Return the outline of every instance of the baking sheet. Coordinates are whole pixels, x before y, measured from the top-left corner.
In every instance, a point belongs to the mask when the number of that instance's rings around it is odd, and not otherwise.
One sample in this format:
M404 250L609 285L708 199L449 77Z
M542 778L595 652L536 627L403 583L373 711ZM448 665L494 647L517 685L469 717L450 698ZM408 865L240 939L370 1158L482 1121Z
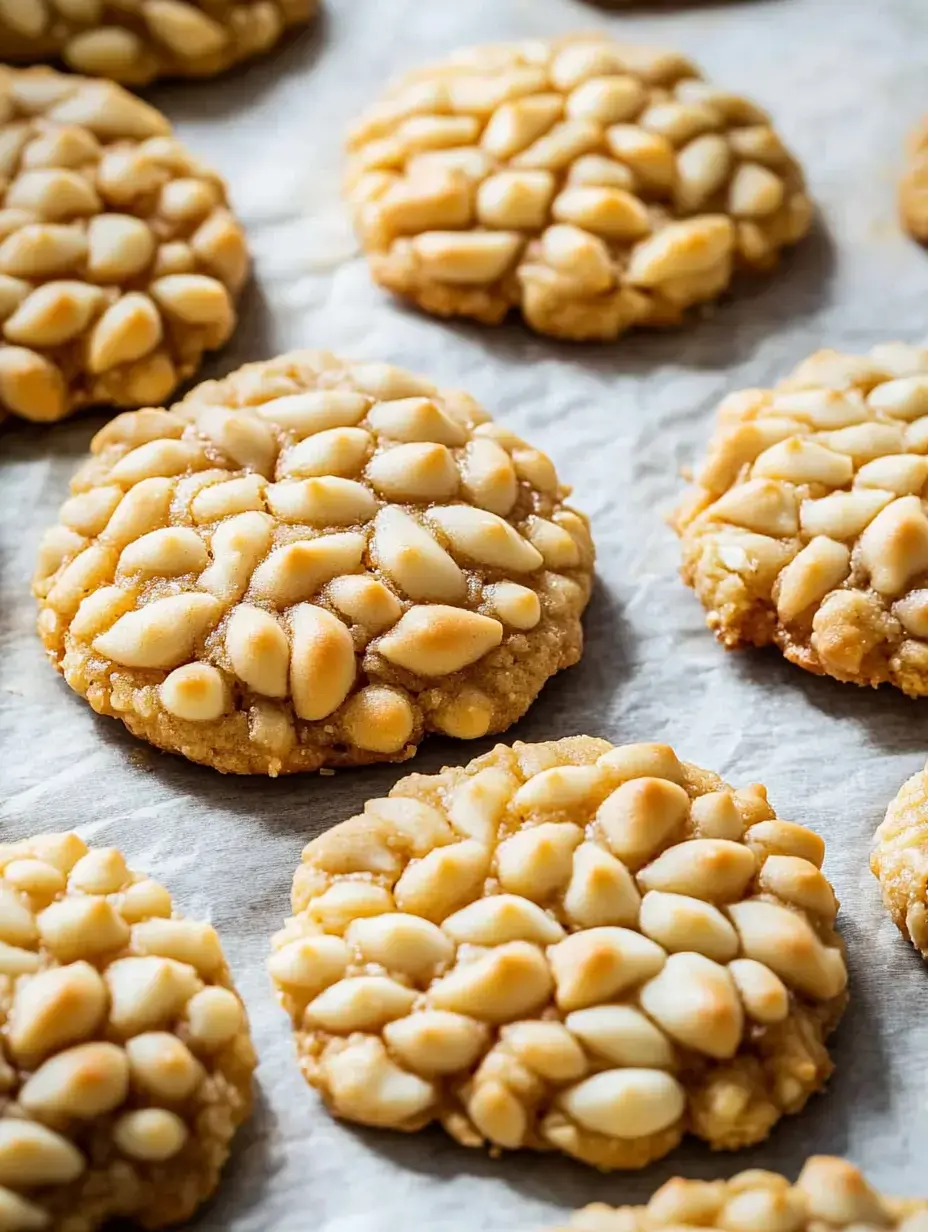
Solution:
M510 737L536 741L585 731L620 741L661 740L737 785L761 779L780 815L810 824L828 839L827 870L843 903L839 920L849 948L852 1002L835 1041L837 1070L829 1089L753 1151L717 1156L692 1143L642 1174L602 1176L568 1160L524 1154L497 1161L456 1146L437 1129L409 1137L336 1124L302 1083L293 1058L288 1021L276 1006L263 965L269 935L286 915L292 871L305 841L385 792L404 771L391 767L272 781L227 778L138 744L115 721L97 718L42 661L27 587L40 531L52 521L68 480L102 418L86 417L50 430L10 426L0 433L0 829L3 838L75 826L88 840L123 847L132 864L167 882L184 911L216 923L250 1011L260 1059L255 1115L240 1134L219 1195L192 1225L204 1232L395 1232L396 1228L539 1229L585 1201L642 1201L670 1174L713 1177L756 1165L796 1172L808 1152L845 1152L890 1192L927 1193L928 1017L923 1012L928 974L885 917L867 863L868 841L890 798L928 753L925 703L808 677L773 653L725 654L704 628L701 608L677 579L678 547L660 518L680 492L679 468L699 458L716 402L728 389L770 383L820 344L856 350L882 339L920 340L928 328L928 257L896 231L893 196L903 135L928 104L928 6L924 0L740 0L607 10L565 0L327 0L324 19L271 58L214 83L160 87L150 92L190 145L221 168L250 234L257 265L239 331L208 375L298 345L326 346L354 356L389 360L472 391L496 415L551 455L594 524L600 576L586 622L587 648L582 664L554 679ZM533 338L517 326L495 329L446 325L408 312L371 286L338 206L339 133L389 75L467 43L574 30L592 25L677 47L693 55L718 83L765 103L804 163L821 212L820 227L775 277L752 285L686 332L627 338L617 346L573 347ZM413 763L422 772L475 756L491 744L431 740Z

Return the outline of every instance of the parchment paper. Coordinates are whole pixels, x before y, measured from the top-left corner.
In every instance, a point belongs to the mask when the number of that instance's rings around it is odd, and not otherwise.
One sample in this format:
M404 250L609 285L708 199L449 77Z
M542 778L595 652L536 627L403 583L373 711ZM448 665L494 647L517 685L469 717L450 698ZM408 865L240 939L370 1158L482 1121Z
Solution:
M298 345L324 345L350 355L389 360L470 390L496 415L551 455L592 520L600 560L583 662L552 681L511 737L535 741L584 731L620 741L661 740L737 785L761 779L780 815L816 827L828 840L826 868L843 904L839 920L850 950L852 1003L835 1040L837 1071L828 1089L754 1151L719 1156L690 1144L642 1174L605 1176L556 1156L510 1155L499 1162L456 1146L437 1129L409 1137L348 1127L331 1119L298 1076L287 1019L276 1006L263 965L269 935L287 914L290 879L304 842L390 788L403 770L388 768L272 781L229 778L148 749L76 697L42 660L28 587L37 542L102 417L86 417L47 431L19 425L0 431L0 835L75 827L89 840L122 846L132 864L164 880L188 915L210 917L219 929L252 1018L260 1058L255 1115L239 1137L218 1196L194 1223L203 1232L394 1232L400 1228L539 1229L588 1200L641 1201L674 1172L709 1177L759 1165L795 1173L809 1152L845 1152L889 1191L928 1195L928 1018L924 1013L928 974L888 921L867 864L868 843L889 799L928 754L928 703L811 678L772 652L726 654L704 628L701 608L677 578L678 549L662 518L680 492L679 468L700 457L716 402L727 390L770 383L820 344L856 350L883 339L918 340L928 330L928 258L896 228L894 190L904 132L928 106L928 5L925 0L738 0L609 12L569 0L327 0L324 18L271 58L217 82L161 87L150 92L192 147L221 168L250 234L257 268L235 339L207 375ZM373 287L353 248L338 205L339 134L390 75L463 44L597 26L685 49L721 84L766 104L807 169L821 225L776 276L754 283L685 332L628 337L615 346L563 347L511 328L453 327L406 311ZM426 771L475 756L490 745L431 740L408 768Z

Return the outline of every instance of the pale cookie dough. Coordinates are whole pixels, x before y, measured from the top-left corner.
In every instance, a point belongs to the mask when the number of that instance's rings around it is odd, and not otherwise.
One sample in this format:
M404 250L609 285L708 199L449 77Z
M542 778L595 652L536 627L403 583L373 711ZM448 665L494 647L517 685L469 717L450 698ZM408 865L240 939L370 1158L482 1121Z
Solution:
M270 970L293 1023L301 1070L338 1117L410 1132L436 1120L463 1146L560 1151L603 1169L639 1168L671 1151L688 1131L717 1148L734 1149L762 1141L783 1114L798 1112L833 1069L824 1041L845 1008L847 976L841 943L833 927L838 902L821 871L824 842L809 829L777 819L759 784L733 792L718 776L681 762L666 744L612 746L603 740L579 736L550 743L502 745L466 766L402 779L386 799L367 801L364 812L309 843L293 880L292 916L274 939Z
M916 239L923 243L928 243L928 118L926 118L911 135L907 149L907 165L899 187L899 203L901 219L906 230Z
M884 902L893 920L903 935L928 959L928 767L907 780L889 806L884 820L877 829L870 859L871 869L880 882Z
M818 351L775 388L747 390L728 396L719 407L717 431L694 488L675 518L682 540L684 581L695 589L708 613L707 623L726 647L777 645L788 660L809 671L865 686L890 682L912 696L928 695L928 518L925 513L928 478L928 350L890 342L861 357Z
M89 849L75 834L50 834L0 846L0 1226L7 1232L92 1232L115 1218L130 1218L149 1229L186 1221L216 1188L234 1133L250 1112L252 1072L257 1064L242 1003L235 992L217 934L210 925L179 917L164 886L131 870L116 848Z
M470 49L401 80L362 117L349 136L348 199L375 281L439 316L468 316L492 325L516 307L533 330L568 339L613 339L631 326L677 324L689 307L720 297L738 269L767 270L776 264L781 249L799 240L809 228L813 211L798 167L759 106L706 84L693 64L680 55L591 35Z
M6 60L33 63L44 60L60 60L73 70L138 86L160 77L210 77L241 61L264 54L279 41L287 27L307 21L318 9L318 0L176 0L4 0L0 5L0 52Z
M171 410L145 410L120 416L97 434L56 527L45 536L34 586L40 601L40 632L52 662L98 712L118 716L138 737L224 771L274 774L410 757L428 730L468 739L504 730L525 712L551 674L578 661L582 647L581 615L591 589L593 550L586 519L562 503L567 494L549 458L492 420L472 398L385 364L343 361L325 352L301 351L241 369L222 381L203 383Z
M13 70L0 66L0 411L36 421L56 421L86 405L136 406L161 402L198 369L204 352L223 345L236 323L234 300L246 277L249 261L242 229L229 210L225 187L218 175L193 157L172 135L169 123L159 112L112 83L56 73L48 69Z
M869 1185L858 1168L841 1158L817 1155L808 1159L794 1185L780 1174L753 1168L725 1180L707 1182L676 1177L658 1189L646 1206L613 1208L597 1203L576 1212L558 1232L659 1232L689 1228L717 1229L726 1232L834 1232L848 1228L858 1232L876 1232L877 1228L895 1232L924 1232L928 1225L928 1200L886 1198Z

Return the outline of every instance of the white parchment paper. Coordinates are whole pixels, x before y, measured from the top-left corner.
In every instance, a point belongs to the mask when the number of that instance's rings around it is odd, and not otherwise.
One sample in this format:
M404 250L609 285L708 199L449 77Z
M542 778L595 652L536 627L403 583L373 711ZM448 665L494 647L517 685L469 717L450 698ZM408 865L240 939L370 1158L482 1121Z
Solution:
M291 875L304 842L389 788L404 771L390 768L269 781L227 778L138 744L114 720L98 719L43 662L28 587L37 542L102 417L86 417L52 429L6 426L0 440L0 836L75 827L89 840L123 847L132 864L167 882L184 911L217 924L251 1015L260 1058L255 1115L239 1137L218 1196L194 1223L205 1232L392 1232L405 1227L470 1232L542 1227L588 1200L642 1201L670 1174L714 1176L757 1165L796 1172L809 1152L845 1152L891 1192L928 1194L928 1019L924 1013L928 974L885 917L867 862L869 839L891 796L928 754L928 703L811 678L770 652L726 654L704 628L702 610L677 578L678 547L661 520L680 492L679 469L700 456L716 402L730 389L770 383L820 344L855 350L885 339L919 340L928 330L928 255L903 238L895 223L894 187L904 133L928 106L928 2L924 0L738 0L605 10L571 0L327 0L323 19L272 57L217 82L160 87L150 92L192 147L222 170L251 238L257 268L235 339L207 376L297 345L323 345L357 357L388 360L470 390L497 416L549 453L592 521L600 559L583 663L553 680L511 737L532 740L585 732L620 741L661 740L737 785L761 779L780 815L810 824L828 839L826 870L838 891L852 974L852 1002L834 1043L838 1068L827 1093L778 1126L765 1145L736 1155L714 1155L692 1143L642 1174L605 1176L556 1156L511 1155L498 1162L456 1146L437 1129L409 1137L354 1128L332 1121L298 1076L286 1018L276 1006L263 966L268 937L287 913ZM339 134L390 75L464 44L592 27L679 47L694 56L717 82L766 104L804 164L820 211L820 227L773 278L753 284L687 331L628 337L615 346L558 346L512 326L496 329L442 324L404 309L372 286L348 234L338 203ZM422 772L474 756L490 745L432 740L413 763Z

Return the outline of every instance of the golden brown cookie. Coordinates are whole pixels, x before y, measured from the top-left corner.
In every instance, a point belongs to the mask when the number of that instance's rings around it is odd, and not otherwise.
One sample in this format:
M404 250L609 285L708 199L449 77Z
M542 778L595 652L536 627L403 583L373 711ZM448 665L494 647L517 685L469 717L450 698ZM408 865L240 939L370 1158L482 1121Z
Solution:
M389 795L307 845L293 882L291 918L274 938L270 969L295 1031L300 1067L337 1116L409 1132L437 1120L463 1146L557 1150L604 1169L641 1167L671 1151L688 1131L717 1148L734 1149L762 1141L783 1114L798 1112L833 1069L824 1041L844 1010L847 978L841 943L834 929L837 900L820 870L825 845L811 830L778 820L759 784L734 791L715 775L681 762L666 744L612 746L604 740L576 737L549 743L502 745L466 766L402 779Z
M675 519L682 540L684 581L694 589L708 612L707 623L726 647L777 645L789 661L812 672L867 686L889 681L913 697L928 694L928 518L924 509L928 470L928 350L891 342L859 357L821 350L773 389L745 390L727 397L719 408L717 430L695 485Z
M903 225L913 237L923 243L928 243L928 117L911 134L907 147L907 165L899 187L899 207Z
M165 117L113 83L56 73L48 69L13 70L0 66L0 411L37 421L55 421L87 405L129 407L161 402L198 369L204 352L223 345L236 323L234 303L250 265L242 229L230 211L223 181L175 140Z
M558 1232L657 1232L684 1227L755 1232L836 1232L840 1229L891 1229L900 1232L923 1232L928 1222L928 1203L924 1200L887 1198L874 1190L855 1166L837 1157L815 1156L808 1159L794 1185L780 1174L753 1168L729 1179L709 1182L676 1177L658 1189L646 1206L613 1208L598 1203L577 1211Z
M928 769L923 769L905 782L889 806L885 818L876 831L870 862L871 869L880 882L884 902L893 920L903 935L928 959Z
M399 81L356 125L349 138L348 199L375 280L432 313L498 323L514 308L540 333L571 339L612 339L631 326L678 324L688 307L715 299L726 290L736 269L765 270L775 265L781 249L805 235L813 215L800 170L760 107L705 83L696 67L679 54L614 41L600 34L470 49Z
M235 992L217 934L210 925L179 917L164 886L131 870L115 847L90 849L74 834L48 834L0 847L0 1225L9 1232L93 1230L121 1216L153 1229L187 1220L215 1189L234 1134L251 1110L251 1077L256 1060L242 1003Z
M77 72L113 79L137 87L160 77L210 77L241 61L264 54L279 41L287 27L307 21L319 8L316 0L132 0L4 0L0 7L0 50L7 61L31 63L58 59Z
M244 367L221 381L203 383L172 409L125 413L98 433L55 527L45 539L35 580L41 635L53 663L98 712L118 716L137 736L224 771L273 774L410 757L427 731L469 739L504 730L525 712L551 674L578 661L582 646L581 614L591 589L593 550L586 519L563 504L567 493L547 457L498 424L471 398L385 364L345 362L327 353L303 351Z

